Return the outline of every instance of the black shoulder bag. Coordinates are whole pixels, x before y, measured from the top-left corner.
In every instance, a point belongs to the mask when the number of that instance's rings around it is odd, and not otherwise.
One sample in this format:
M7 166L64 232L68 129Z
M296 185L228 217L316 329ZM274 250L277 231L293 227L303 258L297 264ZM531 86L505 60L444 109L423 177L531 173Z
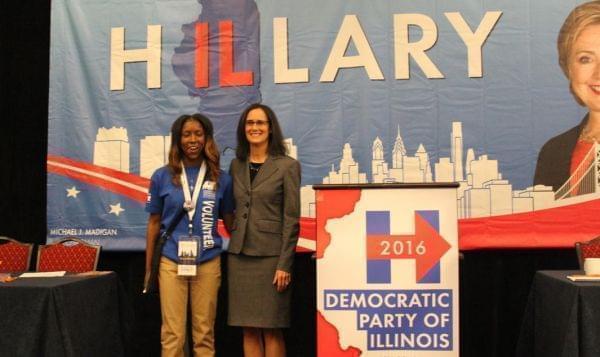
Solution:
M151 260L151 264L150 273L147 280L144 283L143 294L150 294L158 292L158 276L159 264L162 253L162 250L165 243L170 237L171 234L186 212L183 208L178 213L176 217L172 220L170 224L167 228L155 241L153 253Z

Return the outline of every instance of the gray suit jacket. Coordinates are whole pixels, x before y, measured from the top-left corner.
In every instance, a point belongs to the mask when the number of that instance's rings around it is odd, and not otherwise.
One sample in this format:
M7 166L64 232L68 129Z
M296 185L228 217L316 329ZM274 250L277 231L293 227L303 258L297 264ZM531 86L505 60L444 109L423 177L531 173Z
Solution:
M292 267L299 231L300 201L300 166L299 162L287 156L276 156L267 158L251 185L248 162L235 159L231 162L230 173L233 179L234 196L236 203L235 221L232 232L228 252L236 254L241 253L252 256L279 256L278 269L290 272Z

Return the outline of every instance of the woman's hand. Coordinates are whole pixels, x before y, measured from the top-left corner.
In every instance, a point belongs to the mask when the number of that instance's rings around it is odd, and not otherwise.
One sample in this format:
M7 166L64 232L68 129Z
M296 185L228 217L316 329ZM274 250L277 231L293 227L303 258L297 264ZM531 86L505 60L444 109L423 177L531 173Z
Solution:
M275 275L273 280L273 284L276 288L278 292L281 292L285 290L289 285L291 281L291 274L282 270L276 270Z

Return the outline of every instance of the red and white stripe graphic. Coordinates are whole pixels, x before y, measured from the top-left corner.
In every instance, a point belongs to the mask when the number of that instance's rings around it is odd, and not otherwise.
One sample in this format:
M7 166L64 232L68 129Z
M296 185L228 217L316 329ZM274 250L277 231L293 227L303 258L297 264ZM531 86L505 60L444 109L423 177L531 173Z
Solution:
M112 169L98 166L64 157L53 155L48 155L47 160L47 172L71 178L106 190L129 198L142 204L146 203L147 196L150 180L146 178ZM301 218L300 223L300 236L297 247L297 252L313 252L316 246L315 241L315 223L313 218ZM224 237L228 236L222 225L219 221L219 231Z

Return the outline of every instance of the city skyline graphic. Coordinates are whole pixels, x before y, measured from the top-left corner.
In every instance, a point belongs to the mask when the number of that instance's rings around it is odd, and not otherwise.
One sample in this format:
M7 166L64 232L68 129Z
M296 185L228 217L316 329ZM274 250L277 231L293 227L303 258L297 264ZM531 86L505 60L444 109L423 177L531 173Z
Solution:
M453 143L449 157L441 157L434 163L424 145L419 144L413 153L404 144L400 126L393 143L386 143L376 136L371 146L370 172L364 172L353 156L352 146L347 142L343 146L339 163L332 165L327 175L322 177L321 183L384 183L449 182L456 177L458 184L456 205L461 248L486 247L489 228L495 232L494 239L502 241L507 246L527 246L529 240L539 236L558 243L566 233L552 225L531 223L540 222L570 222L581 220L595 223L594 213L600 202L599 176L600 146L594 145L581 165L556 193L549 186L538 186L515 190L510 182L502 177L498 161L490 158L487 154L476 155L473 149L463 147L462 122L454 122L448 137ZM111 241L112 247L126 246L141 241L143 226L134 226L132 231L117 224L133 217L142 223L145 214L139 205L145 205L151 173L165 164L171 136L151 135L139 139L138 162L130 156L129 150L135 149L135 145L129 142L126 127L98 128L95 142L89 145L94 148L92 163L52 154L48 155L48 172L65 178L57 189L61 189L64 202L70 206L79 202L95 202L99 216L86 216L82 211L73 223L49 223L49 240L71 235L80 236L97 244ZM301 186L301 205L300 234L297 248L299 252L311 252L316 250L315 193L311 184ZM596 224L591 224L570 235L574 241L595 234ZM302 159L302 151L288 137L285 141L291 156ZM389 162L384 159L388 145L392 148ZM223 156L232 155L233 150L226 148ZM224 237L228 236L222 225L218 229ZM140 173L125 172L137 167ZM119 236L118 240L104 239Z
M550 186L537 185L515 190L511 183L501 175L498 160L491 159L486 153L477 156L473 148L464 148L462 122L454 121L450 135L451 148L450 157L440 157L437 162L431 162L429 154L423 144L419 144L416 151L412 155L407 149L402 138L400 124L397 128L397 134L391 148L391 163L385 160L386 144L377 136L373 141L371 148L370 172L361 171L359 162L354 160L352 146L348 143L344 144L339 165L332 164L329 173L321 179L323 184L409 183L457 182L460 186L457 190L457 202L458 218L476 218L527 212L579 202L596 197L582 197L595 193L583 190L576 195L555 194ZM131 166L129 151L130 145L126 127L101 128L97 132L93 153L93 165L104 167L128 173ZM149 179L154 171L167 163L171 135L150 135L142 138L139 143L139 176ZM314 205L315 197L312 185L304 185L301 189L301 217L315 217ZM291 138L286 138L285 142L290 156L298 160L298 149ZM595 172L590 167L598 160L587 160L587 167L582 167L580 171Z

